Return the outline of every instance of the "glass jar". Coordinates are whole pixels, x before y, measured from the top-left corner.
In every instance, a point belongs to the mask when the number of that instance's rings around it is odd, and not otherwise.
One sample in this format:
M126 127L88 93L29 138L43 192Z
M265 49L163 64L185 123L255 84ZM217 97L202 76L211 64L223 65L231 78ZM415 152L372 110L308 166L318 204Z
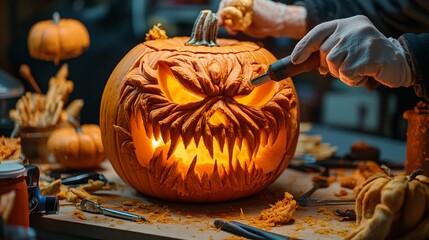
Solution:
M13 198L13 204L10 202L11 210L9 211L9 215L5 222L7 225L16 226L21 226L27 228L29 227L29 216L28 197L28 193L26 181L26 171L25 167L21 164L17 163L11 163L7 164L0 164L0 195L6 194L14 191L15 195Z

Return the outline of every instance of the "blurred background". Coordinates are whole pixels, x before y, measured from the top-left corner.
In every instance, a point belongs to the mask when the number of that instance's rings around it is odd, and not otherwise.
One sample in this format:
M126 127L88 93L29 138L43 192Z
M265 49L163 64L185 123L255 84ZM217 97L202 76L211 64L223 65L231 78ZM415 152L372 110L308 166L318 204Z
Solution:
M134 46L143 41L146 33L154 24L161 23L169 36L189 36L194 22L200 10L209 8L216 13L218 6L218 0L56 0L0 0L0 70L23 84L26 91L33 91L31 87L19 74L19 65L28 64L43 93L47 91L49 78L54 75L64 62L69 64L69 79L73 80L75 88L69 100L81 98L86 102L81 114L81 123L98 123L99 107L104 86L111 72L123 56ZM413 107L418 101L412 89L389 89L381 87L375 90L368 90L362 87L348 87L337 79L326 76L320 76L316 70L293 78L301 105L301 121L306 122L313 122L396 139L405 139L406 123L402 116L404 111ZM51 18L54 11L60 12L62 18L73 18L82 22L88 29L91 41L89 49L79 57L63 61L56 65L52 62L47 62L30 58L27 47L27 37L29 29L34 23ZM230 36L221 28L218 37L236 38L242 40L254 41L262 44L277 57L281 58L290 54L296 42L286 38L253 39L241 34ZM8 135L14 124L8 119L7 109L14 108L17 98L1 99L0 124L1 135ZM288 5L294 1L283 0Z

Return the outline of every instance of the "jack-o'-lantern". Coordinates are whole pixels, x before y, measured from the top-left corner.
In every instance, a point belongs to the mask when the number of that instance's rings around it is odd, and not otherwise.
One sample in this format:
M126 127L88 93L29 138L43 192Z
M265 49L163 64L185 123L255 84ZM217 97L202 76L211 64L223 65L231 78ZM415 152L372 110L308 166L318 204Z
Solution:
M227 39L216 39L217 31L217 20L215 14L207 10L201 12L194 26L191 38L181 37L147 41L133 48L115 68L106 84L102 97L100 115L100 125L103 141L107 156L118 175L127 183L142 193L168 200L196 202L211 202L235 199L256 193L271 184L283 171L293 157L299 132L299 107L296 91L290 78L279 82L272 81L255 89L248 80L266 72L269 64L277 60L270 52L254 43Z

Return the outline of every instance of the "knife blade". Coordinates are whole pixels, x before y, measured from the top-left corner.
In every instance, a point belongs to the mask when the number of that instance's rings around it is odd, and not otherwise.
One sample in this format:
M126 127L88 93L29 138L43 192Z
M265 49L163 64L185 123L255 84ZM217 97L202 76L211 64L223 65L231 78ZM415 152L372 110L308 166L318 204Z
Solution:
M320 61L319 52L314 52L306 61L300 64L293 64L291 61L291 56L288 56L277 61L271 64L268 68L267 72L255 78L250 80L251 84L255 86L259 86L271 80L278 81L282 80L286 78L294 76L304 72L307 72L320 66Z

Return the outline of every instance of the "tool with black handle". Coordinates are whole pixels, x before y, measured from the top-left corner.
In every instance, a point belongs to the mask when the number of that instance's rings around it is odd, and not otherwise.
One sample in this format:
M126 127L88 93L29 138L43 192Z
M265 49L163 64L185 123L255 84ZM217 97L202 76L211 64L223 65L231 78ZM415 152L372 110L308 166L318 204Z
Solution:
M271 80L276 81L280 81L287 78L292 77L299 74L310 71L320 66L320 59L319 52L313 52L310 56L305 62L298 64L293 64L291 61L291 55L284 58L280 59L273 63L269 66L267 72L255 78L250 80L251 84L255 86L259 86ZM376 80L371 77L369 77L365 85L369 89L373 89L377 88L380 84Z
M261 85L271 80L278 81L297 75L301 73L310 71L320 66L320 61L319 52L314 52L303 64L293 64L291 61L291 56L288 56L277 61L271 64L268 68L267 72L251 80L252 85L257 86Z

